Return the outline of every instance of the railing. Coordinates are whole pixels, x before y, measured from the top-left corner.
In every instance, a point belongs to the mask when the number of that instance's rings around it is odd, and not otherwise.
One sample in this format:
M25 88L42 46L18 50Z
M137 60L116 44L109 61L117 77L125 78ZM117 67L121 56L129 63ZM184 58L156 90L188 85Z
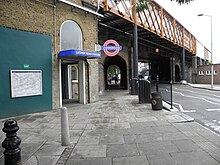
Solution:
M101 6L104 10L115 14L131 22L136 24L141 27L179 46L184 48L190 52L195 55L196 53L196 38L185 28L173 17L164 9L157 3L155 1L147 2L147 0L140 0L142 1L134 0L99 0L101 1L92 0L94 4Z

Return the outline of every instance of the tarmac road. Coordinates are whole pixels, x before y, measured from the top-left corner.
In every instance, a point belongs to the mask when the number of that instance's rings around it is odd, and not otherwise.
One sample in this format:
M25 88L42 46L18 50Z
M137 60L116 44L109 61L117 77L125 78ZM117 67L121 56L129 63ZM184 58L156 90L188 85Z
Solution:
M195 120L203 125L219 134L220 134L220 91L216 91L205 89L203 89L193 88L187 85L173 85L173 105L180 111L194 118Z

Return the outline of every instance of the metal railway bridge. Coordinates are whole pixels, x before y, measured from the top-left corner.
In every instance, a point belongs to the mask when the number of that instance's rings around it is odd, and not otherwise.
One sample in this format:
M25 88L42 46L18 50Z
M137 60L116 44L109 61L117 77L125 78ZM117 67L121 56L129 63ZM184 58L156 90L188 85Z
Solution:
M97 1L93 1L93 4L98 7L97 11L105 16L100 18L99 19L98 27L99 31L99 40L103 38L103 40L107 38L115 38L124 45L128 45L133 48L130 56L131 66L129 72L129 78L133 78L138 77L138 62L148 62L150 65L150 75L152 79L156 79L156 75L159 75L160 79L166 81L174 81L178 82L186 79L190 81L188 68L192 65L192 58L196 53L196 38L179 22L162 7L154 1L149 2L146 0L101 0ZM114 62L108 62L108 66ZM117 65L121 65L119 61ZM117 61L116 57L114 60Z
M160 5L154 1L150 2L146 2L145 6L139 10L137 6L143 5L137 0L133 0L133 2L126 0L104 0L98 4L104 9L105 13L105 17L101 20L100 24L101 24L118 29L122 31L126 34L132 32L132 25L131 23L135 24L139 26L138 32L139 38L146 40L151 40L151 41L160 45L163 45L168 48L170 47L172 50L177 51L180 47L184 48L192 54L196 54L196 40L194 36L185 28L172 16L164 9Z

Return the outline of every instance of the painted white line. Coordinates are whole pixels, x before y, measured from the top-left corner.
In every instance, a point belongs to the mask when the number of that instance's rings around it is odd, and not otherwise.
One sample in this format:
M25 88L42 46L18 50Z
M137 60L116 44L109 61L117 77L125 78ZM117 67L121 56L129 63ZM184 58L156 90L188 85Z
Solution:
M220 96L216 95L212 95L218 98L220 98Z
M215 103L211 101L208 100L208 99L200 97L193 96L187 95L182 94L184 93L179 92L180 95L185 97L198 99L202 99L202 100L207 102L211 104L220 105L220 103Z
M195 92L191 90L183 89L173 88L176 90L187 92L186 91L193 93L195 93Z
M195 113L197 111L195 110L184 110L183 112L191 113Z
M211 104L216 104L204 98L201 99Z
M182 96L186 96L184 94L180 92L181 97Z
M206 109L206 111L220 111L220 109Z
M211 126L215 124L213 123L207 123L204 125L209 126Z
M216 131L220 131L220 126L213 129Z
M216 125L212 125L214 126L209 126L212 128L217 131L218 129L219 131L220 126Z
M172 103L178 105L181 112L188 112L193 113L197 111L195 110L184 110L181 104L176 103Z

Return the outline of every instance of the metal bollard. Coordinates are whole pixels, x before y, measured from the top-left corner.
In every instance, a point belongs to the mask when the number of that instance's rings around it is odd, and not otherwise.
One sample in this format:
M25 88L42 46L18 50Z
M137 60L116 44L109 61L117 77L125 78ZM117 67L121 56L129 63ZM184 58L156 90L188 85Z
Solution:
M159 76L157 74L156 79L156 92L160 91L159 90Z
M16 132L20 129L19 128L16 121L11 119L8 119L4 124L4 128L1 130L6 133L6 137L4 141L2 143L2 147L5 148L4 154L5 158L5 165L21 165L21 148L20 150L19 146L21 142L21 139L18 137Z
M69 127L68 116L68 112L66 107L62 107L61 110L61 138L62 146L66 146L70 145L70 140Z

